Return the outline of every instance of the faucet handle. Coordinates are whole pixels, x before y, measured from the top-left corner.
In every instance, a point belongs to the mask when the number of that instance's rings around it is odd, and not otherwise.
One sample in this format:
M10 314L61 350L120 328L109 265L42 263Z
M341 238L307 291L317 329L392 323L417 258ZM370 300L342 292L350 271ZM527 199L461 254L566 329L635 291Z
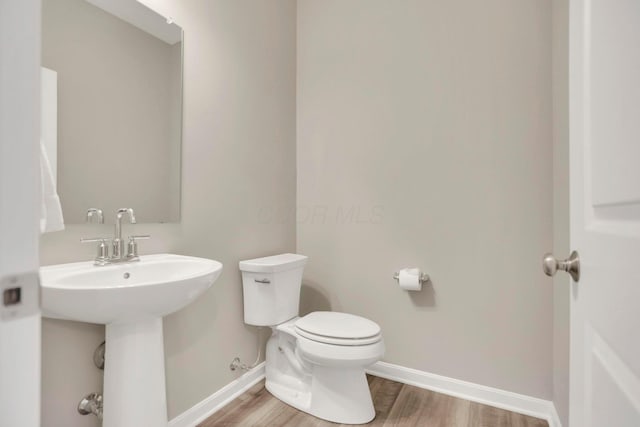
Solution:
M152 238L150 235L131 235L128 242L127 249L127 253L126 258L129 260L135 260L139 259L138 251L137 240L144 240Z
M80 238L80 242L83 243L103 242L111 240L109 239L111 238L103 237L94 237L92 238Z
M100 209L94 208L90 208L87 210L86 217L86 221L87 223L91 223L94 217L97 218L98 223L103 224L104 224L104 218L103 211Z
M108 247L107 243L110 239L102 237L96 237L94 238L81 238L80 241L82 243L89 243L98 242L97 252L95 260L95 265L103 265L109 262Z

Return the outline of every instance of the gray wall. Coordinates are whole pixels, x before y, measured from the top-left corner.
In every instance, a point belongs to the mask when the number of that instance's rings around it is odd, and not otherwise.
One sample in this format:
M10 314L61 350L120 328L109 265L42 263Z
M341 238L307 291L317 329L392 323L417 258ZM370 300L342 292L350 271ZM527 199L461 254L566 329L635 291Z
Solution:
M539 268L541 255L552 247L552 108L551 85L551 1L491 0L487 1L361 0L298 0L297 202L298 206L297 251L311 257L305 271L304 310L328 307L365 316L381 324L387 347L384 361L546 399L552 398L552 287ZM391 277L399 268L417 266L430 273L433 283L418 294L400 290Z
M553 253L559 257L566 257L570 254L569 222L569 80L569 0L553 0L553 137L554 141L553 158ZM557 274L553 280L553 317L554 321L553 336L553 400L563 425L569 427L569 368L570 324L570 300L571 278L565 274Z
M172 17L185 30L184 129L182 187L182 219L180 224L142 224L126 227L125 233L151 233L153 240L141 242L141 253L171 252L217 259L224 264L223 273L211 290L189 307L165 319L165 342L169 413L171 419L235 379L236 375L227 369L235 355L251 362L256 354L256 330L243 324L241 282L236 263L242 259L295 250L295 228L293 216L275 223L261 221L257 212L265 206L276 206L282 211L293 212L295 208L295 76L296 7L294 0L273 0L266 2L243 0L155 0L146 2L165 15ZM44 319L43 329L43 426L97 426L96 420L74 414L77 403L85 393L100 390L100 372L90 366L93 349L103 338L103 327ZM90 259L94 256L94 245L80 245L78 237L112 233L110 226L69 226L66 231L44 235L41 240L42 265Z
M58 187L66 224L84 223L86 208L97 207L111 213L122 206L135 208L139 218L148 222L166 222L179 220L179 156L173 155L180 145L180 64L181 54L180 43L170 45L155 37L83 0L44 0L42 14L42 65L58 72ZM109 214L108 221L112 223L114 218Z

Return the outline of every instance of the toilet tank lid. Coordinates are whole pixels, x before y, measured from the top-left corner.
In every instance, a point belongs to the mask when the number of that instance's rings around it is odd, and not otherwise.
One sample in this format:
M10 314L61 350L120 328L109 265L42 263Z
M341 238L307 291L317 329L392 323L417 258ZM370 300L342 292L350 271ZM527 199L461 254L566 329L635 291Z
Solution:
M306 264L308 257L303 255L287 253L278 255L271 256L241 261L239 263L239 269L246 272L269 273L273 273L302 267Z

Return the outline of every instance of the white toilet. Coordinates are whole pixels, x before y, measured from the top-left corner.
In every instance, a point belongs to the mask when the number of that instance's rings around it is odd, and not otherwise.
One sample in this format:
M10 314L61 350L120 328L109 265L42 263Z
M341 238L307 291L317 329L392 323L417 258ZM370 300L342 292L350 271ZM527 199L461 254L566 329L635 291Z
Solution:
M337 423L350 424L364 424L376 417L364 368L382 358L385 349L380 328L376 323L358 316L335 312L314 312L298 318L302 273L307 260L306 256L294 254L284 254L239 262L239 267L242 272L244 299L244 320L246 324L272 327L272 335L267 344L266 359L266 387L275 397L296 408L322 419Z

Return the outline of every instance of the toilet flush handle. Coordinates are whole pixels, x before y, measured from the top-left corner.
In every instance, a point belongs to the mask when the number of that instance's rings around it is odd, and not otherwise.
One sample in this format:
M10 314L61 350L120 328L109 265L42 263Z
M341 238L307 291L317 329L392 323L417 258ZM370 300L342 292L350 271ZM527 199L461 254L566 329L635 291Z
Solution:
M258 279L256 277L255 282L265 284L269 284L271 283L269 279L268 278Z

